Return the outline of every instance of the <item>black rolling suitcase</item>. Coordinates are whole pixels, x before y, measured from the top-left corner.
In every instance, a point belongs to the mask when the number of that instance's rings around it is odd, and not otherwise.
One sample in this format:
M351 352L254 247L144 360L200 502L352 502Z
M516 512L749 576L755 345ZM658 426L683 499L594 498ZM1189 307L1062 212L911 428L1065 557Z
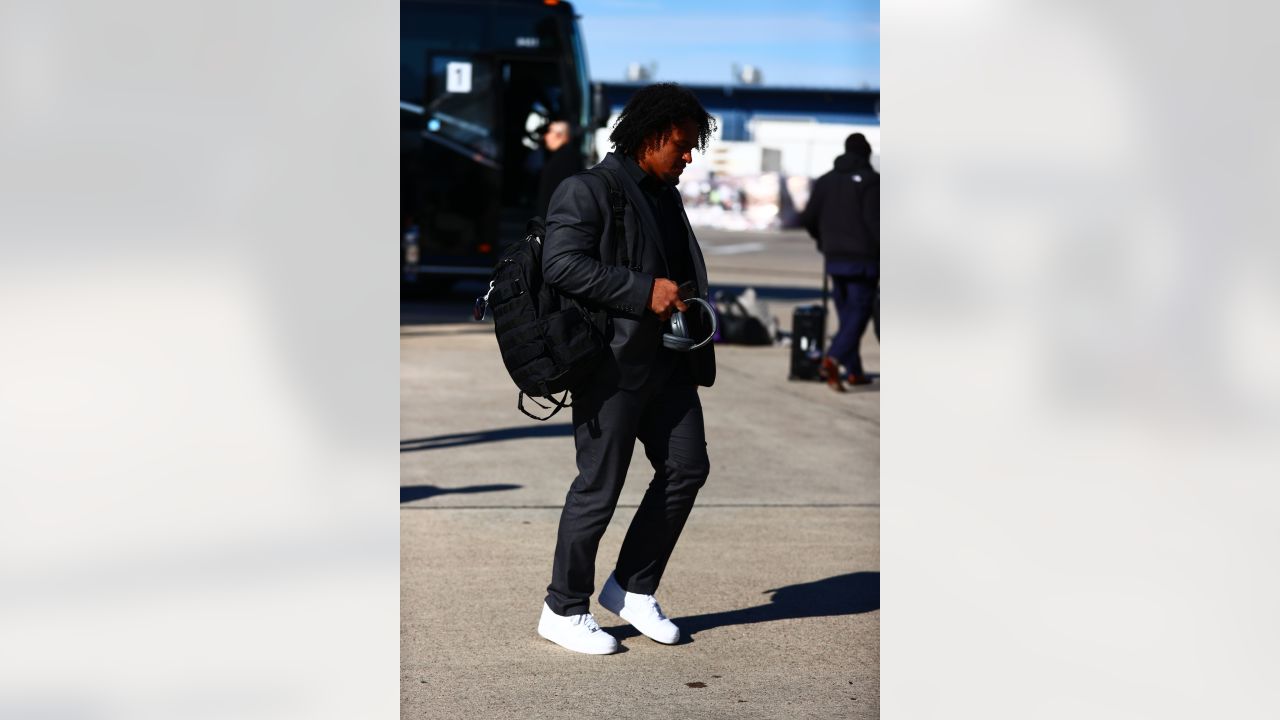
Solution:
M792 325L789 380L819 380L819 370L825 346L826 305L828 292L827 278L824 272L823 283L823 303L819 305L797 306L793 313Z

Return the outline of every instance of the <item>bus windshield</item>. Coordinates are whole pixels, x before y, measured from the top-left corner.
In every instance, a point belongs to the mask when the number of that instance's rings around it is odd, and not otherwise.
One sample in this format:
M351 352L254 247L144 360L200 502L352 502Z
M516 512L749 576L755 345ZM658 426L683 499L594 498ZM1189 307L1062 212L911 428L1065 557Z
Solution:
M531 114L543 121L551 115L564 115L571 107L574 111L571 121L581 125L583 86L576 77L565 78L556 62L567 53L577 61L579 49L575 38L566 39L564 30L572 20L545 7L479 3L466 6L449 3L404 2L401 14L401 109L421 115L417 123L428 132L428 137L494 162L502 162L505 148L498 132L500 112L508 118L523 110L526 123ZM517 110L515 104L527 104Z
M549 4L532 0L401 0L401 199L402 245L421 245L410 254L422 262L410 263L429 270L406 271L405 276L426 272L465 274L464 269L491 268L501 243L518 234L532 213L537 187L537 171L544 159L539 132L552 118L569 121L571 133L585 149L590 140L590 89L580 31L569 2Z

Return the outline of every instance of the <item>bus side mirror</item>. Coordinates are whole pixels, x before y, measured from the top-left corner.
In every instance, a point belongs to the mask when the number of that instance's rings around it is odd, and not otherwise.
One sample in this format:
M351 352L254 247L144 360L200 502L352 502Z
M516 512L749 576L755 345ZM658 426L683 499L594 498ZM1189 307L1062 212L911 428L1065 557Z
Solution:
M610 113L609 108L605 100L602 83L594 83L592 87L592 97L591 104L593 116L592 121L593 128L603 128L607 126Z

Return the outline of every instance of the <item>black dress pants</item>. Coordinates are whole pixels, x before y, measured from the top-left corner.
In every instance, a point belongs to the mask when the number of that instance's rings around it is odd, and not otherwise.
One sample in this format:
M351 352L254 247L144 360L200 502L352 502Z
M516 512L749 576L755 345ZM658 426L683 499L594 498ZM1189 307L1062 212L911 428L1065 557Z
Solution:
M673 362L660 362L644 386L634 391L597 387L575 392L572 407L578 474L569 489L560 519L552 572L546 603L554 613L568 616L587 612L594 589L595 563L598 545L614 513L637 439L641 442L655 473L627 532L615 568L616 579L627 592L654 594L696 497L709 473L702 411L696 387L681 370L672 371Z

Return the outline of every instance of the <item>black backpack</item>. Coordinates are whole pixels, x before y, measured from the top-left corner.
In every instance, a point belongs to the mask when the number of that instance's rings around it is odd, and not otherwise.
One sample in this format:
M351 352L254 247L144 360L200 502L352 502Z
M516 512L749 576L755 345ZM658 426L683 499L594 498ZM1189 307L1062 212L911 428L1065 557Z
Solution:
M503 362L520 392L516 406L524 414L536 420L547 420L572 402L566 402L570 389L590 375L607 351L605 335L606 317L602 309L590 309L575 299L559 292L542 280L542 243L545 233L543 218L535 217L528 221L524 238L507 249L493 270L488 294L477 301L477 319L482 317L486 306L492 308L496 335ZM594 175L605 180L613 214L613 237L624 237L625 197L612 170L594 168L578 174ZM527 395L536 406L552 412L539 418L524 408L523 401ZM618 243L620 265L629 266L625 241ZM537 397L546 400L550 405L539 403Z
M714 304L719 315L719 341L727 344L768 345L774 342L768 327L762 319L750 313L736 294L721 290L713 295Z

